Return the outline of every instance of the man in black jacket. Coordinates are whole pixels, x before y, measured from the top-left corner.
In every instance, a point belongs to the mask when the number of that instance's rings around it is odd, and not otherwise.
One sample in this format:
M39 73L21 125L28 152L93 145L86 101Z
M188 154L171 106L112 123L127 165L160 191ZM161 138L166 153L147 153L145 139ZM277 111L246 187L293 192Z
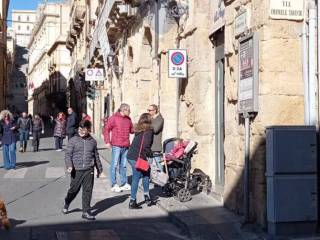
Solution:
M92 196L93 187L94 183L94 167L98 168L97 169L97 178L99 177L103 170L98 151L97 147L97 143L95 139L90 135L91 127L91 122L87 120L80 122L78 134L69 140L67 150L65 156L65 160L67 172L71 174L71 181L70 188L65 199L65 204L62 211L65 214L67 214L70 203L74 200L80 190L82 185L82 209L83 211L82 218L89 220L95 220L95 217L91 214L90 209L90 204Z
M69 108L68 109L68 113L67 122L66 131L68 138L69 141L76 133L77 123L77 118L76 114L71 107Z
M19 151L22 152L26 152L27 144L31 127L31 121L28 117L27 113L25 112L23 112L21 117L19 118L17 122L17 126L19 133L20 147Z

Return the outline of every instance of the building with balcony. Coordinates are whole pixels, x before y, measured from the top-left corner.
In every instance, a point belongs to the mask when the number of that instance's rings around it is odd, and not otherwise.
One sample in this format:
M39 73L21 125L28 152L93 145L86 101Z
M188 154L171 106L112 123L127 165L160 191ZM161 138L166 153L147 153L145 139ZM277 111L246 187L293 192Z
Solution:
M90 84L89 82L85 82L84 76L85 62L88 55L89 47L89 42L94 39L92 34L97 25L97 18L99 14L99 10L103 4L103 1L93 0L95 1L75 0L71 2L70 18L71 22L66 42L67 42L67 48L69 49L72 61L68 84L68 106L72 107L79 116L82 112L86 112L93 117L93 102L87 98L87 89ZM94 127L97 131L100 128Z
M39 5L37 12L36 23L32 33L31 39L28 46L29 50L28 83L28 106L29 112L33 114L38 113L42 115L53 114L66 109L66 97L65 95L68 77L70 69L70 54L66 47L66 33L65 29L69 29L69 15L70 7L68 3L48 3Z

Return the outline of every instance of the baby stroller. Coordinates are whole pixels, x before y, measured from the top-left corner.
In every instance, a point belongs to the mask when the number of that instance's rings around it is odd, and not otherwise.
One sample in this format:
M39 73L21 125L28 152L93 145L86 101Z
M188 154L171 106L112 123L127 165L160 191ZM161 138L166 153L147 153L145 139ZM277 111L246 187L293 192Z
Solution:
M199 169L195 169L191 174L191 163L193 155L197 153L197 147L198 143L190 140L184 151L184 153L182 157L178 159L174 159L171 164L168 165L168 170L169 178L168 182L164 187L167 196L173 196L177 198L181 202L186 202L191 200L191 190L195 189L199 192L204 190L207 194L211 191L212 184L209 176ZM174 146L175 141L179 138L171 138L164 141L163 146L163 154L169 153Z

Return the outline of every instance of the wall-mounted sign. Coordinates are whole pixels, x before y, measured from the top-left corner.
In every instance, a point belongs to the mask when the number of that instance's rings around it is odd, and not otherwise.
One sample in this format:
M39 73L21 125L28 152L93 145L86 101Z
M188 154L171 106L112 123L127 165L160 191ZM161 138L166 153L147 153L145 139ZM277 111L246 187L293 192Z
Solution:
M88 81L103 81L105 80L104 75L104 70L100 68L89 68L85 70L85 80Z
M278 19L297 20L303 20L304 16L304 0L270 0L270 10L269 14L272 19Z
M240 14L236 16L235 21L235 27L234 25L235 32L235 36L238 36L245 32L248 28L247 21L247 11L243 11L239 13Z
M214 14L213 25L210 31L211 35L212 34L214 33L225 25L225 5L224 0L215 0L213 4Z
M187 76L187 51L185 50L178 49L174 50L169 50L169 62L168 66L169 68L168 70L169 74L169 78L186 78Z
M259 87L258 89L259 81L259 48L258 35L259 34L255 33L250 35L239 40L239 71L238 94L238 113L245 113L258 112L258 95Z

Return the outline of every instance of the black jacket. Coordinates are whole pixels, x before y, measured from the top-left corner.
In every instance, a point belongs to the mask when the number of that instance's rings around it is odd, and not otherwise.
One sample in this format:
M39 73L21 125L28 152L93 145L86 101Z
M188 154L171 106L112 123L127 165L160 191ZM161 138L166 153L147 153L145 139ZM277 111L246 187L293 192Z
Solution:
M77 135L69 140L67 149L65 155L65 162L67 167L74 167L75 170L87 170L95 166L100 174L103 171L102 166L100 159L97 147L97 143L95 139L89 135L89 136L83 138Z
M67 118L66 132L67 134L71 134L75 133L75 131L77 127L77 117L75 112L72 112Z
M144 139L140 157L146 160L148 156L149 157L152 157L152 153L151 148L153 141L153 130L151 129L143 132L141 132L135 133L135 135L131 145L129 148L127 156L128 159L133 160L137 160L139 156L139 152L143 135L144 133Z

